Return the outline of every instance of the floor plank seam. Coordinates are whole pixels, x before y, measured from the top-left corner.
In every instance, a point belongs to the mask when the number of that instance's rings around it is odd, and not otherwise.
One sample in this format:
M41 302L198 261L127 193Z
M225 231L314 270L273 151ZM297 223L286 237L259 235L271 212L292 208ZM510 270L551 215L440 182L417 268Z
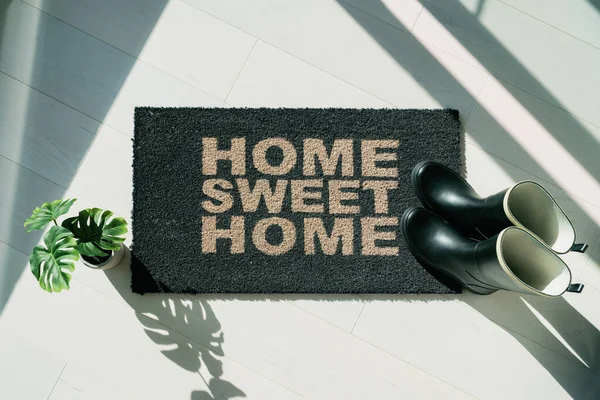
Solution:
M478 104L479 98L484 88L490 77L490 76L489 72L486 72L486 76L484 81L482 85L474 99L473 103L465 120L463 127L464 133L466 133L466 128L471 116L474 109L477 104ZM466 134L465 136L465 142L466 140Z
M356 10L356 11L369 16L375 19L381 23L386 25L398 31L399 33L410 36L413 39L422 44L425 44L432 47L441 52L472 67L476 68L487 73L490 73L487 69L479 65L470 62L460 57L449 51L442 48L437 45L422 39L416 36L412 32L412 27L410 32L395 25L394 25L375 16L342 0L339 0ZM424 8L423 6L419 15L420 16ZM416 26L416 20L415 23Z
M5 245L18 252L19 252L28 258L29 258L30 254L23 252L25 251L20 250L12 245L2 240L0 240L0 244L1 243Z
M413 28L409 28L399 21L403 28L392 24L366 11L352 4L351 4L344 0L337 0L343 3L347 6L361 13L369 16L377 20L382 23L391 27L405 34L410 34L410 30ZM422 5L419 15L419 17L423 9ZM416 19L415 22L416 24ZM414 28L414 23L413 26Z
M87 147L81 159L70 180L69 179L69 184L67 185L69 192L71 186L81 167L84 163L86 158L93 146L97 139L104 124L102 122L101 124L97 131L92 140ZM85 200L85 197L81 197L84 198Z
M26 170L31 173L36 175L50 183L59 187L60 188L65 189L63 190L68 191L68 187L67 189L64 185L59 184L44 176L39 173L34 171L27 167L22 165L19 163L1 154L0 153L0 157L5 159L11 163L16 165L17 166Z
M419 12L416 18L409 31L410 34L412 34L412 32L416 25L421 15L424 8L425 8L424 3L424 1L421 5L420 11Z
M399 356L397 356L374 344L356 335L351 335L366 344L386 354L391 357L400 361L412 367L437 380L446 384L463 393L467 394L467 395L476 399L480 399L478 397L465 390L460 388L438 376L423 369L403 359Z
M600 124L591 121L567 109L561 105L551 102L527 90L508 81L497 73L492 72L485 68L455 55L440 47L432 43L417 37L413 36L418 42L426 44L458 60L487 73L491 77L505 85L509 85L539 100L568 114L575 119L586 122L596 127L600 127ZM471 52L468 53L472 55ZM478 57L472 56L476 58Z
M504 4L504 5L513 9L518 12L527 16L547 26L560 32L596 49L600 50L600 47L597 46L590 43L585 40L574 35L543 20L538 18L531 14L513 6L513 5L509 4L502 0L496 0L500 3Z
M513 87L545 103L566 113L574 119L582 121L594 126L600 128L600 124L591 121L573 112L568 110L561 105L551 102L531 92L512 83L492 72L488 73L504 85L508 85ZM582 130L588 131L586 129L582 127ZM517 98L516 101L520 102Z
M354 331L366 307L367 303L368 300L365 300L358 316L356 320L353 325L352 330L351 328L350 334L354 335Z
M248 62L259 40L260 39L256 38L255 39L254 43L249 52L243 64L234 81L225 98L224 102L228 104L227 101L233 91L238 80L242 74L246 65Z
M60 373L51 390L47 397L47 400L51 397L58 383L68 364L66 361Z

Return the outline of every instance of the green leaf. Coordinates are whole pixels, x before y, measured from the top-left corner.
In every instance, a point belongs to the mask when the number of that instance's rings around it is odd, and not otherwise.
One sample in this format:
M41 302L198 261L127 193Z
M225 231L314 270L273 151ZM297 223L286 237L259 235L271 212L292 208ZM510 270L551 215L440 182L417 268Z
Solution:
M28 233L34 230L44 229L50 221L55 221L60 216L67 213L72 205L77 199L67 199L65 200L56 200L50 203L45 203L40 207L33 210L31 217L27 218L24 225Z
M99 249L94 243L90 242L82 242L77 245L77 249L80 254L90 257L103 257L107 255L107 253Z
M72 232L78 243L77 248L80 254L90 257L97 256L101 257L110 254L110 251L117 251L126 238L122 237L127 231L127 222L122 218L112 218L113 212L96 208L80 210L79 216L70 218L63 221L62 226Z
M39 282L40 287L49 292L59 292L64 289L69 289L69 283L71 278L71 274L74 270L74 261L79 260L79 254L76 249L77 244L71 232L63 227L57 226L53 226L44 236L44 242L45 246L37 245L33 250L30 260L31 269L33 274Z

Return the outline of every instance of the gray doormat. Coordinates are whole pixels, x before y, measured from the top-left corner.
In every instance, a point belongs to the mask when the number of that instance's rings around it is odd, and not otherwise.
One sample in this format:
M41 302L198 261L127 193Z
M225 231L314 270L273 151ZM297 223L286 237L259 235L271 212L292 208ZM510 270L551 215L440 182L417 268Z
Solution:
M135 111L132 273L133 292L223 293L452 293L460 290L450 282L442 283L419 265L406 247L400 235L399 222L404 209L419 204L410 184L410 171L415 164L426 159L440 162L456 170L460 167L460 126L456 110L320 109L144 108Z

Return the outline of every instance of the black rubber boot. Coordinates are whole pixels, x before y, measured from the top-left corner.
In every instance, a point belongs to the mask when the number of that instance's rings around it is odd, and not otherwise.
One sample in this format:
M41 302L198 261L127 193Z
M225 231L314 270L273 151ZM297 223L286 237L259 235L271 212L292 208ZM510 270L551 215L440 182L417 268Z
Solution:
M508 227L493 237L477 242L463 236L439 216L422 208L411 208L403 214L401 225L403 235L409 249L420 263L427 269L440 272L459 282L463 287L477 294L490 294L500 289L527 294L533 294L557 298L570 288L571 272L565 263L542 242L526 231L515 227Z
M575 244L575 231L571 222L552 196L540 185L532 181L519 182L507 189L483 199L460 175L441 164L429 161L425 161L416 165L412 172L412 183L417 196L425 207L443 218L464 235L476 240L482 240L492 237L507 227L514 226L527 231L543 241L556 253L565 253L571 250L584 253L588 246L584 244Z

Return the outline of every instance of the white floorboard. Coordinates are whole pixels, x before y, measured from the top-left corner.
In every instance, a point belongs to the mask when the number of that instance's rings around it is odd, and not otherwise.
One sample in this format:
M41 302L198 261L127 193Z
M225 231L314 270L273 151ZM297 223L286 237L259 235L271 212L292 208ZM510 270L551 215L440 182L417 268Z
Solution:
M0 3L0 398L21 399L331 399L459 398L464 399L594 399L600 397L600 166L599 27L600 14L598 1L484 0L421 1L413 0L220 0L83 1L9 0ZM536 180L553 194L576 227L578 241L590 244L587 254L563 254L576 282L586 283L585 292L551 300L500 292L486 297L466 293L454 296L308 295L137 296L129 291L128 255L121 266L103 273L77 266L70 291L52 296L39 289L29 270L28 255L42 233L25 234L22 223L36 205L62 197L77 197L76 208L99 206L129 218L131 212L133 108L142 105L165 106L248 107L457 108L465 125L465 172L468 180L481 195L493 194L520 180Z
M596 374L550 351L522 336L500 328L486 317L468 310L460 302L424 296L412 299L372 301L365 308L354 332L357 336L466 391L478 398L493 399L522 398L595 398L600 392Z
M217 98L190 85L91 36L44 13L36 8L21 2L11 2L6 12L2 43L0 47L3 56L0 60L0 71L89 116L129 135L133 133L133 111L135 106L215 106L224 105Z
M594 46L600 49L600 3L596 0L589 1L585 0L561 1L563 0L501 0L502 2L515 8L551 26L577 38ZM485 6L485 2L483 2L482 10Z
M64 187L68 186L100 126L99 122L8 76L0 73L0 110L0 155L1 155Z
M135 399L115 389L111 386L84 372L78 368L71 365L67 364L48 399L51 400L102 400L106 399L117 400L132 400Z
M307 0L273 1L269 0L251 1L226 0L217 2L209 0L185 0L190 3L258 38L362 89L400 108L426 108L453 107L466 116L474 103L474 99L481 88L486 76L480 69L439 50L426 47L408 34L345 3L332 1Z
M597 204L600 197L598 150L600 142L600 127L584 121L552 105L509 85L508 89L496 79L490 78L486 83L471 114L466 126L467 140L473 142L488 152L548 182L558 185L571 193Z
M585 269L582 275L582 279L584 279L586 283L592 285L596 288L600 289L600 240L596 245L591 247L590 251L592 252L590 260Z
M65 362L58 358L51 355L39 348L1 329L0 330L0 390L4 398L25 399L45 399L50 395L65 366Z
M227 100L228 104L235 106L248 107L337 107L370 108L392 108L392 105L326 72L259 40L256 45Z
M151 65L224 101L256 40L257 39L181 1L176 0L172 1L157 0L149 1L137 0L124 6L120 0L104 1L100 3L92 0L80 1L76 0L55 2L30 0L26 2L37 8Z
M499 1L487 0L480 15L474 15L467 7L477 2L466 0L428 1L412 32L419 39L432 44L486 70L528 92L594 123L600 123L600 117L596 111L600 96L596 89L600 84L600 76L594 72L600 67L600 53L598 49L533 18Z

